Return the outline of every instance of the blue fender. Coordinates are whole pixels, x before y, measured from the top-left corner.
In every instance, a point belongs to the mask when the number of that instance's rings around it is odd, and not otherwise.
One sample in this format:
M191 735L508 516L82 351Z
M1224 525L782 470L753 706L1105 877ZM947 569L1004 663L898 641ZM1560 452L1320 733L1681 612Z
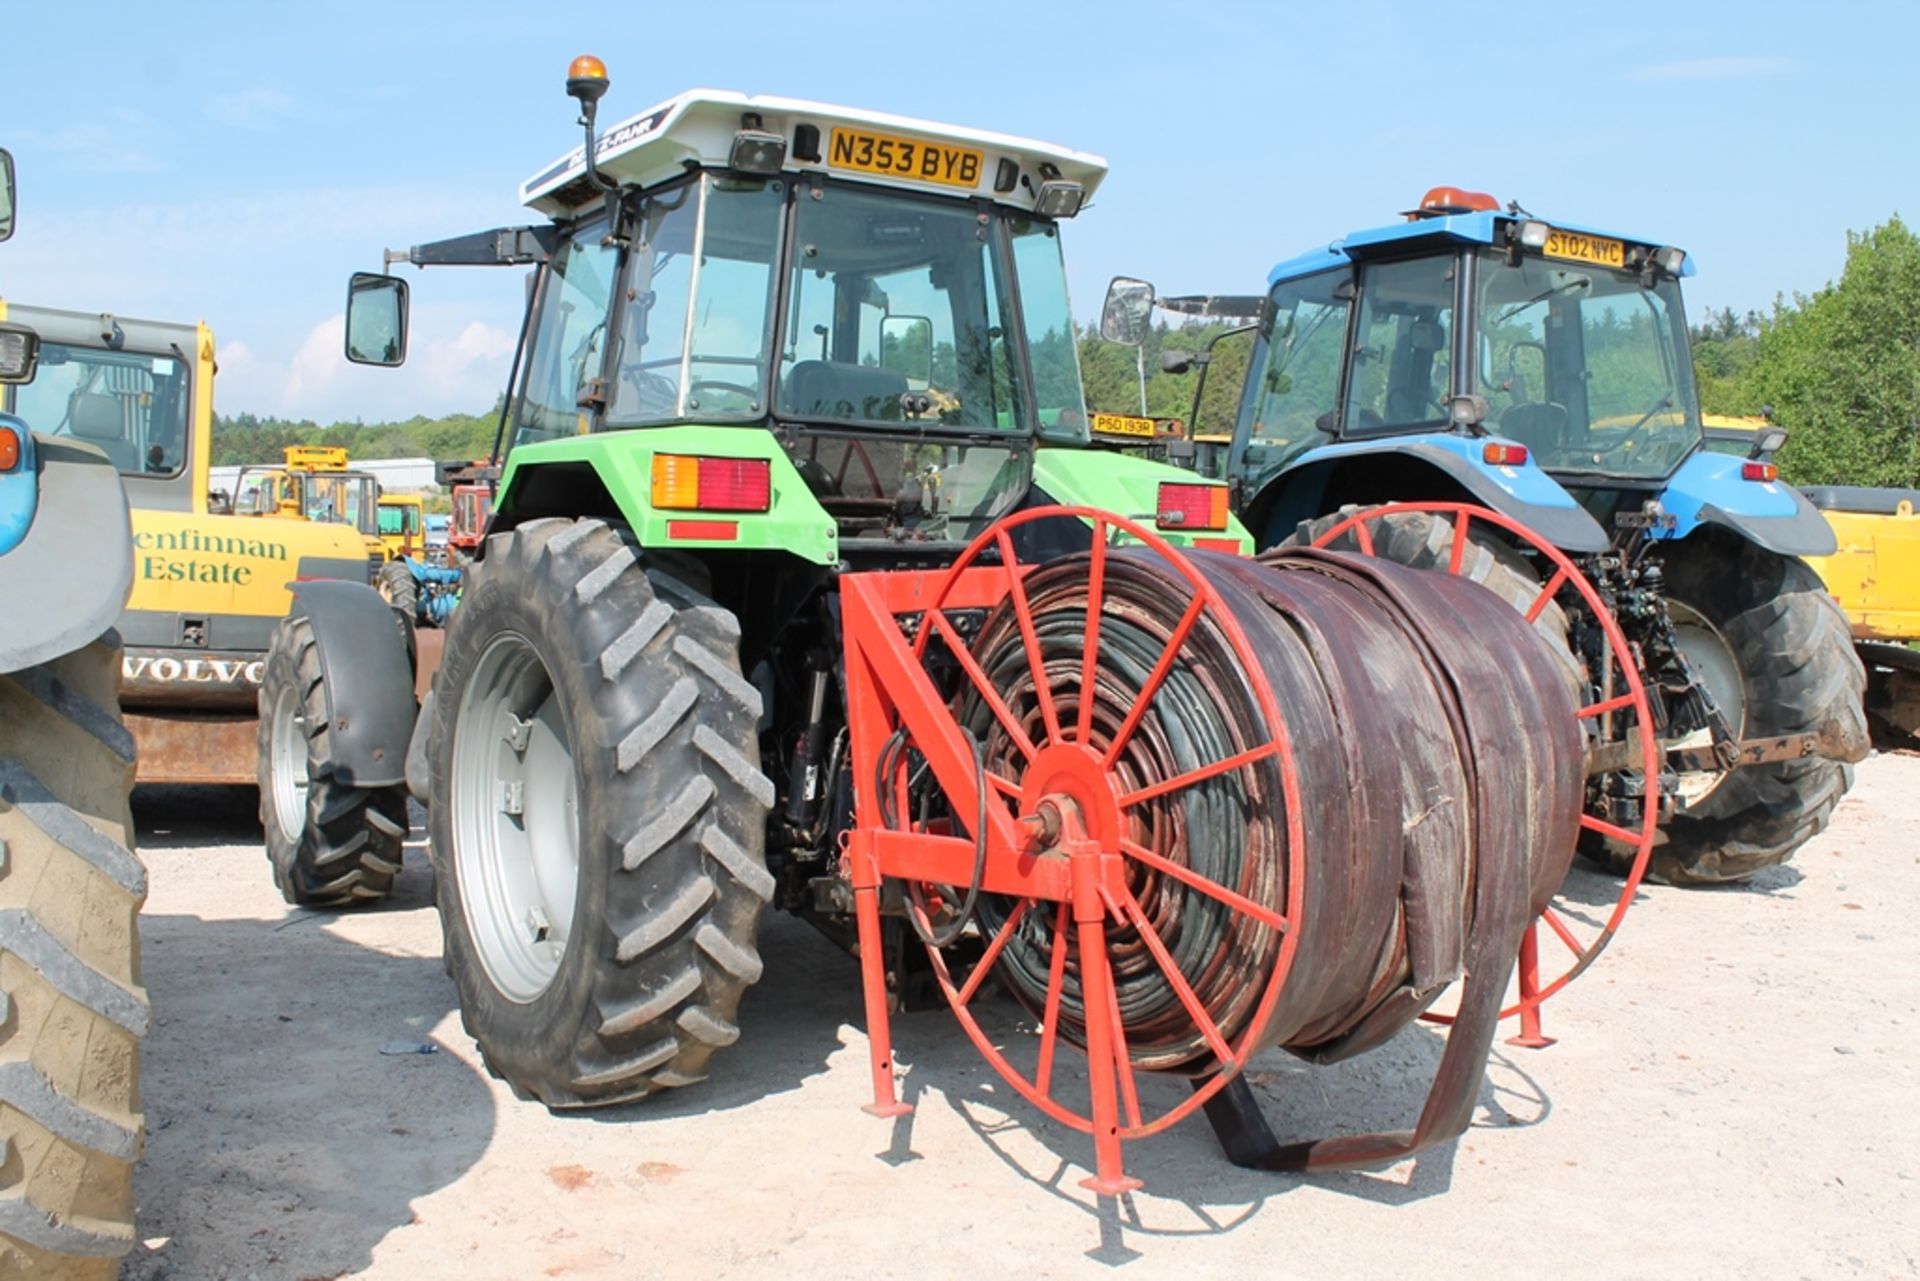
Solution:
M1833 529L1815 506L1793 486L1779 481L1751 481L1742 476L1743 458L1698 450L1680 465L1658 498L1673 521L1671 528L1652 532L1655 538L1678 541L1704 526L1720 526L1769 551L1791 556L1825 556L1839 550Z
M1558 482L1529 458L1523 465L1503 466L1485 463L1483 455L1487 443L1510 443L1497 436L1470 437L1449 433L1431 433L1339 442L1314 449L1291 461L1273 483L1282 483L1309 470L1368 457L1402 457L1416 459L1447 475L1478 502L1524 524L1558 548L1576 553L1601 552L1610 546L1606 531Z

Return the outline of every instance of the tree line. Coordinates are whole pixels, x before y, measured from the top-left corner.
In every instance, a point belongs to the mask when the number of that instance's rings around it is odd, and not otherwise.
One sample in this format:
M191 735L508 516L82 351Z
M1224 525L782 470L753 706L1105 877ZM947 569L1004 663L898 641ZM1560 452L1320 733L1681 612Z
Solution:
M1766 406L1790 435L1778 459L1784 476L1797 483L1920 487L1920 239L1897 215L1866 232L1850 233L1841 277L1811 294L1781 295L1766 312L1707 311L1692 326L1693 353L1702 407L1706 414L1752 415ZM500 406L486 413L375 423L320 423L238 415L214 419L215 464L276 462L288 444L344 445L356 457L480 458L492 447ZM1146 414L1191 419L1201 366L1175 375L1159 368L1164 351L1203 352L1233 324L1192 321L1173 326L1162 321L1150 328L1144 349ZM1141 396L1134 349L1104 342L1090 326L1076 333L1086 402L1096 412L1139 413ZM1249 343L1220 343L1220 359L1207 371L1198 432L1230 431Z

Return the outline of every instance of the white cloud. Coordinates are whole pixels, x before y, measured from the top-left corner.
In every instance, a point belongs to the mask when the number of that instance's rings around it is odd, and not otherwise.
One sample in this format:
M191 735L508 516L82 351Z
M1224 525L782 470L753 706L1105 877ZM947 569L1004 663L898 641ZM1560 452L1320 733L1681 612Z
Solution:
M369 422L454 412L484 412L503 388L515 337L505 330L479 321L461 321L429 312L415 313L407 363L396 371L350 365L343 356L344 315L333 314L312 327L285 361L265 358L246 342L234 341L220 346L217 402L223 413L310 419L323 424L356 419Z
M105 119L74 120L53 131L23 130L17 135L20 143L67 156L73 168L87 172L123 174L161 172L169 167L154 151L162 133L156 121L143 113L117 107L104 113Z
M1727 56L1660 63L1640 68L1631 73L1630 79L1649 82L1720 81L1756 78L1784 74L1794 66L1789 58L1774 56Z
M271 88L257 86L208 98L204 104L205 114L217 122L231 127L257 131L271 130L291 113L293 102L287 95Z

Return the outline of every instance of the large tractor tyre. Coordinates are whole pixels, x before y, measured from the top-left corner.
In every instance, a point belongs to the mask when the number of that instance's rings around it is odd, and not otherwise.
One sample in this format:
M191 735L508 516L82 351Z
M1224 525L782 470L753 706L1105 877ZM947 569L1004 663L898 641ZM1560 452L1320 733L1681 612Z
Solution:
M1869 738L1863 702L1865 671L1852 646L1849 624L1812 569L1797 558L1781 556L1743 541L1717 538L1705 545L1675 549L1664 560L1669 607L1682 648L1739 737L1748 739L1826 731L1831 739L1863 755ZM1732 770L1665 825L1666 842L1655 849L1647 875L1674 885L1734 882L1786 859L1825 826L1854 777L1850 764L1823 757L1807 757Z
M377 577L376 589L383 600L409 620L416 618L419 598L419 584L406 563L400 560L393 560L382 566Z
M490 1069L520 1093L557 1108L603 1106L701 1080L713 1051L737 1039L736 1011L743 992L762 973L756 931L776 885L764 861L765 821L775 790L759 766L760 693L740 672L736 618L640 554L627 532L598 520L540 519L494 536L469 574L436 680L430 736L432 853L445 948L466 1025Z
M9 1278L111 1278L134 1240L133 1167L142 1143L137 1054L151 1016L140 978L138 914L146 893L146 872L129 847L135 747L117 712L119 641L111 632L98 643L37 666L0 677L0 1275Z
M1450 568L1455 534L1453 522L1441 516L1422 512L1405 512L1382 516L1368 524L1375 556L1413 568L1445 572ZM1490 590L1523 614L1530 609L1543 588L1541 579L1516 552L1486 529L1469 528L1469 545L1462 556L1458 573ZM1559 603L1548 601L1535 620L1534 628L1562 668L1579 703L1587 702L1587 676L1571 645L1569 621ZM1348 506L1338 512L1301 523L1296 532L1285 540L1285 546L1311 546L1361 508ZM1326 545L1335 550L1360 550L1356 535L1350 530Z
M268 651L259 698L258 744L259 802L267 856L278 888L288 904L306 907L364 906L387 898L402 866L404 841L411 827L405 786L357 787L338 778L323 667L310 620L294 616L279 622ZM410 698L411 689L396 695Z

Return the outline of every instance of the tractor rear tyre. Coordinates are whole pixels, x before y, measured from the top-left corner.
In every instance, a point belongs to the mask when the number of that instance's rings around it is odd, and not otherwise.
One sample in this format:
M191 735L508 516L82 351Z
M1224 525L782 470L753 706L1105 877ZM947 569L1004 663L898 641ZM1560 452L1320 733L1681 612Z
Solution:
M466 1025L490 1070L519 1092L559 1109L612 1104L703 1079L712 1052L737 1039L736 1006L763 966L755 945L760 918L776 887L764 861L765 819L775 792L759 765L760 693L741 675L736 617L647 560L625 530L596 519L538 519L490 537L446 635L430 730L432 854L445 949Z
M1380 517L1368 525L1376 556L1412 568L1446 572L1451 564L1454 524L1441 516L1425 512L1403 512ZM1484 528L1469 527L1468 547L1462 557L1458 573L1495 593L1524 615L1541 592L1542 581L1519 555ZM1569 622L1559 603L1548 601L1536 619L1533 627L1561 665L1579 701L1586 702L1587 678L1571 646ZM1313 546L1325 533L1363 509L1347 505L1338 512L1301 523L1296 533L1284 541L1286 546ZM1356 535L1351 530L1326 545L1333 550L1360 550Z
M392 560L382 566L377 577L376 588L381 598L410 621L416 617L419 597L419 584L406 563L401 560Z
M1866 673L1852 646L1848 622L1811 568L1797 558L1771 553L1746 541L1709 535L1711 541L1673 549L1663 558L1670 608L1685 653L1742 739L1822 732L1864 756L1869 739L1863 701ZM1671 818L1649 865L1649 878L1680 885L1733 882L1780 863L1825 826L1853 780L1851 765L1821 756L1734 769L1700 800Z
M0 1276L11 1278L111 1278L134 1240L132 1174L143 1134L137 1078L139 1041L149 1026L149 1002L140 981L137 916L146 893L145 870L129 848L135 747L116 710L120 644L110 632L104 639L59 659L0 677Z
M289 905L305 907L359 907L386 899L402 866L404 842L410 828L407 789L402 785L369 788L351 785L337 777L323 667L310 620L297 616L281 620L270 643L259 696L258 763L260 818L276 885ZM400 690L395 696L411 698L411 690Z

